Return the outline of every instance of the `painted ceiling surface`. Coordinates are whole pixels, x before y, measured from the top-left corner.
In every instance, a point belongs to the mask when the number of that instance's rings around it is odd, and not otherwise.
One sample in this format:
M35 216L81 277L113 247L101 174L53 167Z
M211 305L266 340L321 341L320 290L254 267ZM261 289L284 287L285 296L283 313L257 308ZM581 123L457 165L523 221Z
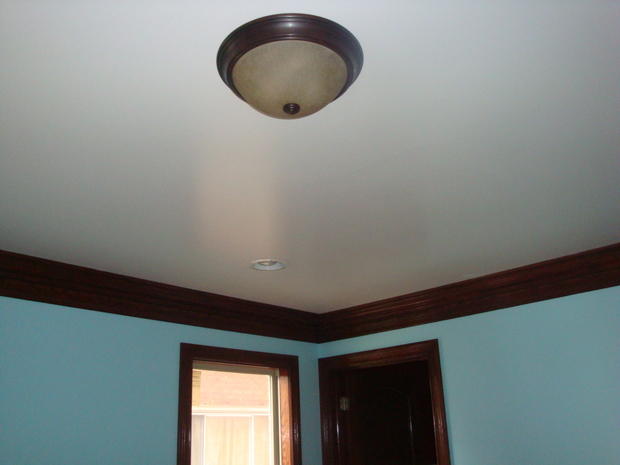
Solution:
M620 237L620 1L499 0L345 1L138 1L0 0L0 248L8 250L211 292L317 312L364 303L610 244ZM271 119L252 110L226 87L217 73L215 58L220 43L231 30L256 17L283 12L311 13L335 20L357 35L366 57L360 77L342 97L315 115L295 121ZM285 271L261 272L249 269L251 259L277 257L289 264Z

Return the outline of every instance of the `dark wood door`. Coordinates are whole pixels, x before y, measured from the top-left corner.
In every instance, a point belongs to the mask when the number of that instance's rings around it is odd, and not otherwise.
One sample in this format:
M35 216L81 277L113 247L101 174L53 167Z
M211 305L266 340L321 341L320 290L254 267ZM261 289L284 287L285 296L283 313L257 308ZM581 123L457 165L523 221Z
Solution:
M338 427L340 439L339 461L340 465L429 465L437 463L436 459L431 398L427 361L416 361L392 365L361 369L346 370L339 372L336 378L338 397Z

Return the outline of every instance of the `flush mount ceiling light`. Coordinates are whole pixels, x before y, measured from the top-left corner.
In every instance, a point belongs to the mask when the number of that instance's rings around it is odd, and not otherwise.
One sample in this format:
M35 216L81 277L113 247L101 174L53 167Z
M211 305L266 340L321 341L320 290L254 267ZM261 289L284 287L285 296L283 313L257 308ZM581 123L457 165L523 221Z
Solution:
M285 119L295 119L313 114L343 94L359 75L363 62L363 53L359 42L347 29L328 19L304 14L278 14L260 18L245 24L233 31L221 44L217 57L218 70L222 79L233 92L255 109L269 116Z
M255 260L251 262L251 268L261 271L273 271L280 270L286 267L284 263L276 259L269 258L267 259L261 259Z

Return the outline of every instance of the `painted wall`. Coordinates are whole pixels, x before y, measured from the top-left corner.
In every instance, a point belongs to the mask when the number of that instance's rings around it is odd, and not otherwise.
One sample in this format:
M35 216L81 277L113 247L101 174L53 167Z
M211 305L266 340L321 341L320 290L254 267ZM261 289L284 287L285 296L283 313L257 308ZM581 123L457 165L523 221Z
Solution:
M320 465L319 409L316 358L436 338L439 338L453 465L620 465L620 287L442 322L319 345L164 323L0 297L0 465L170 465L175 464L179 342L294 354L300 356L300 369L304 465Z
M319 356L323 357L439 338L452 463L458 465L620 465L620 287L617 287L478 315L324 344L319 347Z
M181 342L299 355L302 414L302 449L304 465L320 465L318 393L318 376L316 368L316 346L312 344L146 320L0 297L0 465L173 465L176 461L176 448L179 346Z

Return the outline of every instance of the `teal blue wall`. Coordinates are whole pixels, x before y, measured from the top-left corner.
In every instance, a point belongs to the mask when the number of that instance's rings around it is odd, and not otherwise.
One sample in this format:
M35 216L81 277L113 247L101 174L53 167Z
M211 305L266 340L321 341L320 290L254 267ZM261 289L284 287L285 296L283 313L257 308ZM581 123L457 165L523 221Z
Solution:
M432 339L439 339L451 451L454 465L620 465L620 287L616 287L447 321L324 344L319 347L319 356L323 357Z
M311 344L146 320L0 297L0 465L173 465L176 461L176 448L179 342L292 354L299 356L302 412L302 448L304 465L320 465L318 394L315 345Z
M320 465L319 409L316 358L436 338L439 338L453 465L619 465L620 457L620 287L447 321L319 345L184 326L0 297L0 465L170 465L175 464L179 342L185 342L299 355L300 363L304 465Z

